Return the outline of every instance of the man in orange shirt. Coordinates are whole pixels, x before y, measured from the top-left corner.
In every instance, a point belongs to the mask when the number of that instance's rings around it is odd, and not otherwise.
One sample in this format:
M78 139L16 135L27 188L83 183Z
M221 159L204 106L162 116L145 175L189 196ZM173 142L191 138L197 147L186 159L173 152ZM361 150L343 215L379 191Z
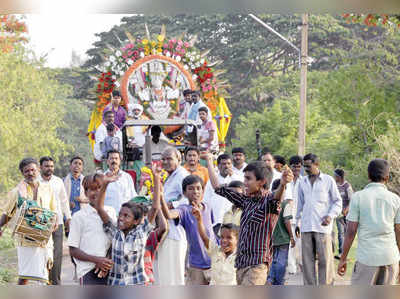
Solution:
M207 182L209 178L208 172L208 168L204 167L199 163L200 159L200 152L198 148L192 146L188 146L185 150L185 158L186 164L185 162L184 167L190 174L199 176L203 181L204 187Z

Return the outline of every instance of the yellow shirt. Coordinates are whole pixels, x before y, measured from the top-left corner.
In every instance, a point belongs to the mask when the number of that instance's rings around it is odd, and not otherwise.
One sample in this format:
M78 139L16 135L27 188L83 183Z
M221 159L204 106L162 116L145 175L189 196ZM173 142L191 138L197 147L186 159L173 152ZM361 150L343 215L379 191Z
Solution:
M37 202L40 207L50 210L57 213L57 202L56 202L53 190L49 184L39 183L37 198ZM19 192L19 185L24 184L26 188L26 198L33 201L33 191L31 187L26 183L22 182L15 188L9 192L6 203L4 209L4 213L10 218L14 217L17 209L17 205ZM32 243L26 240L21 238L16 234L17 246L23 246L32 247L33 245Z

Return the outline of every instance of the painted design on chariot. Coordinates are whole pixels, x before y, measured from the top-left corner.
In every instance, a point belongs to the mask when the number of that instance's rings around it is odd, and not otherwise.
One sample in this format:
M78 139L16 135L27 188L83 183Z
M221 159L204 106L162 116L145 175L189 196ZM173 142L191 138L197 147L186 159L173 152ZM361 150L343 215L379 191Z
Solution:
M89 142L94 146L94 134L96 129L102 121L102 112L105 106L110 103L112 91L119 86L123 98L122 105L128 110L128 104L138 103L144 106L144 116L153 119L179 118L184 120L188 113L183 96L183 90L188 89L199 90L203 101L210 109L213 119L217 126L220 148L225 147L225 138L227 134L232 116L225 101L229 84L219 78L225 72L216 68L223 61L210 61L208 57L209 50L201 52L195 47L196 37L187 38L183 35L179 38L167 38L165 25L162 29L160 34L151 35L146 25L146 37L133 37L130 33L126 32L127 39L121 48L116 49L109 46L103 58L102 64L98 66L99 73L94 89L97 99L96 107L92 113L91 119L88 129ZM177 144L182 140L177 138L170 142Z

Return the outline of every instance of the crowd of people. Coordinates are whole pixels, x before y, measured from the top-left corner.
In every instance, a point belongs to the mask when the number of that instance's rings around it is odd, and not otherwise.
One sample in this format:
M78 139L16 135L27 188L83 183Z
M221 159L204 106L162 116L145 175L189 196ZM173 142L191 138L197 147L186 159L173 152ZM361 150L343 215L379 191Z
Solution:
M284 285L288 275L302 272L304 285L333 285L336 275L345 276L349 251L357 234L358 238L357 255L352 277L352 284L366 285L381 284L396 284L399 275L400 221L400 198L385 187L389 177L389 163L381 158L370 161L367 171L371 182L362 190L354 193L342 169L336 169L331 175L321 172L319 157L312 153L303 156L293 156L288 160L264 148L260 160L247 163L245 149L234 147L230 153L222 153L215 157L215 126L209 124L209 112L196 93L185 91L185 97L193 99L187 117L198 119L201 133L199 146L187 146L183 154L175 147L166 145L158 150L161 163L152 165L153 197L151 201L142 201L132 176L122 169L121 130L127 117L140 118L143 108L136 105L128 117L120 105L120 95L114 92L112 104L104 111L104 122L96 132L95 163L105 162L107 169L83 176L85 161L78 155L70 160L69 174L63 179L54 175L54 160L46 155L38 161L32 158L24 158L19 165L23 179L9 194L0 219L0 237L6 224L14 217L22 199L36 202L40 207L56 212L57 220L52 229L52 238L43 246L34 245L27 239L17 235L18 283L61 284L63 241L65 236L75 270L75 278L82 285ZM153 143L158 144L162 132L154 127ZM132 131L132 140L141 139L137 136L149 128ZM338 231L338 248L336 256L336 238L332 231L335 223ZM163 183L161 174L163 170L169 175ZM340 261L336 270L334 264L334 257Z

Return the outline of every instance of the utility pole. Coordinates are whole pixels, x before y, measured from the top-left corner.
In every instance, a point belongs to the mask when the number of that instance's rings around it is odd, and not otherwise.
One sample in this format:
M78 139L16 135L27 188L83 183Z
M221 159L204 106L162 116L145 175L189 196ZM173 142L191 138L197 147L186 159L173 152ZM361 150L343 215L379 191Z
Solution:
M307 74L308 52L308 14L304 13L302 16L301 46L301 54L300 61L301 65L300 86L300 100L299 123L299 129L298 136L299 134L298 147L298 155L303 156L305 155L305 148L306 126L306 114L307 92Z

